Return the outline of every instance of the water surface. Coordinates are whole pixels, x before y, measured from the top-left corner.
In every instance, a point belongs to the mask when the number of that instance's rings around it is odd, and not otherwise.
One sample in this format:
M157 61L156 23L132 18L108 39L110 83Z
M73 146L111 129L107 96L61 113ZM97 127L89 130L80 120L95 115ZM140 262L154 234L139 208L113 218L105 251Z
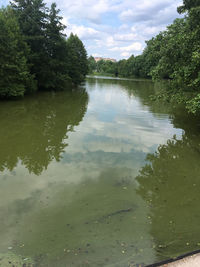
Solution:
M200 245L200 211L199 207L200 197L199 191L200 185L200 126L198 120L185 114L182 108L151 102L149 96L159 90L149 81L132 81L89 78L83 87L69 92L41 93L16 102L1 102L0 107L0 251L0 266L21 266L25 264L29 266L130 266L150 264L198 249Z

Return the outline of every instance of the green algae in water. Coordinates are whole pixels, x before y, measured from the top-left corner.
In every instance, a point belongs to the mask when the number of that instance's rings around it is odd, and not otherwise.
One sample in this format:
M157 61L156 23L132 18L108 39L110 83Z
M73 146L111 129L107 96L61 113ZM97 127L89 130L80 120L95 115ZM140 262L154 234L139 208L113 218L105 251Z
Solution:
M2 254L0 254L0 266L4 267L8 267L12 266L17 267L24 266L28 267L32 267L34 266L33 261L29 258L23 258L23 257L10 252Z
M3 102L0 106L0 216L0 251L4 261L0 261L2 267L5 261L13 261L17 267L25 263L35 266L132 266L137 264L146 265L198 249L200 240L199 229L200 218L199 213L200 163L200 140L198 120L185 114L181 107L171 107L150 102L149 96L157 90L151 82L139 81L88 79L85 87L77 91L53 93L42 93L34 97L30 96L19 102ZM8 247L13 248L8 254Z

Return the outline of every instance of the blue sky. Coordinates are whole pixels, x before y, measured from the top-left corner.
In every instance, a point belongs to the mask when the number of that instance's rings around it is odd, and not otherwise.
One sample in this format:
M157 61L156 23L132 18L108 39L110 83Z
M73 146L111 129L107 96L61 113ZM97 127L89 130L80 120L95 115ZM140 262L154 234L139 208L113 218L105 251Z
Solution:
M117 59L117 60L127 58L133 54L136 55L141 54L145 46L145 40L148 40L155 35L166 28L166 26L172 23L175 18L179 17L176 8L183 2L180 0L55 0L59 9L60 9L63 17L63 21L67 26L66 32L68 36L72 32L78 35L83 42L88 52L88 55L110 57ZM5 5L9 2L6 0L0 0L0 6ZM46 0L48 5L53 1Z

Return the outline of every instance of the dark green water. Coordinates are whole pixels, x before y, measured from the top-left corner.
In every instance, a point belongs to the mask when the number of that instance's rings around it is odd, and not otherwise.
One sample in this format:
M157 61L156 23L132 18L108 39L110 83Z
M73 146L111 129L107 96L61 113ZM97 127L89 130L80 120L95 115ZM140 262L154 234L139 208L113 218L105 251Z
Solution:
M75 266L108 266L119 267L151 264L166 259L200 248L200 121L185 114L181 108L151 102L148 97L158 89L149 81L131 81L107 79L88 79L84 87L73 92L43 93L28 97L21 101L0 103L0 266L46 266L50 267Z

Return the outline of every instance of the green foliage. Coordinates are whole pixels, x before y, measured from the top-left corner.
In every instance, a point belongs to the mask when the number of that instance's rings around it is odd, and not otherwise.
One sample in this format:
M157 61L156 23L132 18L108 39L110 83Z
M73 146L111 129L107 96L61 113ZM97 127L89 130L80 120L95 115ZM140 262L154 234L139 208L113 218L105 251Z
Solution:
M118 74L123 77L127 77L127 73L126 68L127 64L127 60L124 59L119 61L118 62L117 66L118 64Z
M42 0L14 0L11 4L12 9L14 10L19 22L21 30L24 36L25 40L31 49L31 53L29 54L28 61L31 67L31 73L35 75L39 88L43 87L46 80L45 72L45 68L48 64L47 56L45 46L46 35L45 37L48 15L47 11L48 11L45 5Z
M186 106L189 111L190 112L194 114L195 114L200 112L200 94L196 94L198 95L196 96L190 100L186 102L188 103L187 104Z
M199 6L200 6L200 0L183 0L183 5L178 7L177 9L178 13L185 13L187 11L192 10L190 9L195 8Z
M23 96L27 90L27 92L33 91L36 89L36 85L33 79L33 76L30 75L26 57L29 53L29 49L24 41L19 27L18 22L11 9L10 8L4 9L3 7L0 11L0 73L0 96L5 98Z
M46 28L46 36L45 40L46 54L46 59L48 63L42 71L43 75L43 83L42 88L49 89L53 89L62 90L66 88L70 80L68 73L67 65L68 61L67 55L68 55L67 47L63 32L66 26L61 23L62 17L58 15L60 11L56 9L56 5L54 2L51 6L48 16L48 22Z
M180 48L185 40L185 19L176 19L173 24L169 26L167 30L162 33L162 39L157 39L157 45L159 45L159 54L157 57L157 63L152 68L150 73L154 79L160 79L167 78L174 79L172 78L178 79L182 82L183 76L183 70L180 71L180 66L183 66L187 59L187 55L186 51L188 43L185 46L181 51Z
M79 36L75 35L71 34L69 38L68 38L66 42L68 55L68 74L74 84L78 84L82 82L84 80L85 76L88 72L88 66L87 53L85 48L82 42L78 37Z
M89 73L95 73L104 75L117 76L118 76L118 63L110 60L106 60L102 59L96 62L94 58L95 57L90 56L88 59Z
M164 99L168 102L182 102L190 112L196 113L200 111L199 99L200 89L200 0L184 0L183 5L178 8L178 12L181 13L187 12L185 18L177 19L164 31L159 33L157 36L146 42L146 47L141 55L135 57L132 55L128 60L121 60L115 64L115 68L117 68L117 75L124 77L151 78L155 81L166 79L171 81L168 84L168 90L162 92L156 96L159 99ZM114 71L104 66L102 61L97 64L97 71L112 74Z
M133 55L127 60L122 60L118 62L118 70L119 76L128 77L139 77L140 73L140 60L141 56L134 57Z
M152 70L157 66L161 56L161 48L165 43L163 33L159 33L157 36L148 41L146 41L147 46L146 47L144 50L143 55L143 60L141 63L143 67L143 77L148 77L152 76Z
M0 97L13 97L22 96L26 93L34 91L38 89L52 90L64 90L70 83L78 84L83 81L88 71L87 53L80 39L76 36L71 35L67 41L63 32L66 26L62 24L62 18L59 14L60 10L57 9L54 2L49 10L43 0L13 0L7 9L1 8L0 13Z
M144 67L144 55L140 55L135 57L133 56L131 56L127 61L127 68L126 66L127 72L127 77L134 77L138 78L143 77L147 78L149 76L145 74Z
M97 66L96 62L94 58L95 57L90 56L88 59L88 71L91 75L95 70L96 72Z
M171 95L172 99L179 92L185 93L187 96L186 98L183 93L182 100L190 112L196 113L200 107L197 103L198 101L198 97L196 98L193 96L198 93L200 89L200 38L199 40L200 32L200 7L190 9L187 17L175 20L173 24L168 27L167 31L163 32L164 42L161 46L160 53L160 59L156 67L152 68L151 74L154 80L166 78L171 78L171 88L173 88ZM188 99L188 92L192 93Z
M143 55L142 55L135 57L133 55L127 60L121 60L117 62L113 62L110 60L103 60L103 59L96 62L95 61L93 57L89 57L88 61L89 67L89 72L92 73L96 72L100 74L115 76L130 77L148 77L148 75L144 74L145 70L144 69L143 61L144 59Z

